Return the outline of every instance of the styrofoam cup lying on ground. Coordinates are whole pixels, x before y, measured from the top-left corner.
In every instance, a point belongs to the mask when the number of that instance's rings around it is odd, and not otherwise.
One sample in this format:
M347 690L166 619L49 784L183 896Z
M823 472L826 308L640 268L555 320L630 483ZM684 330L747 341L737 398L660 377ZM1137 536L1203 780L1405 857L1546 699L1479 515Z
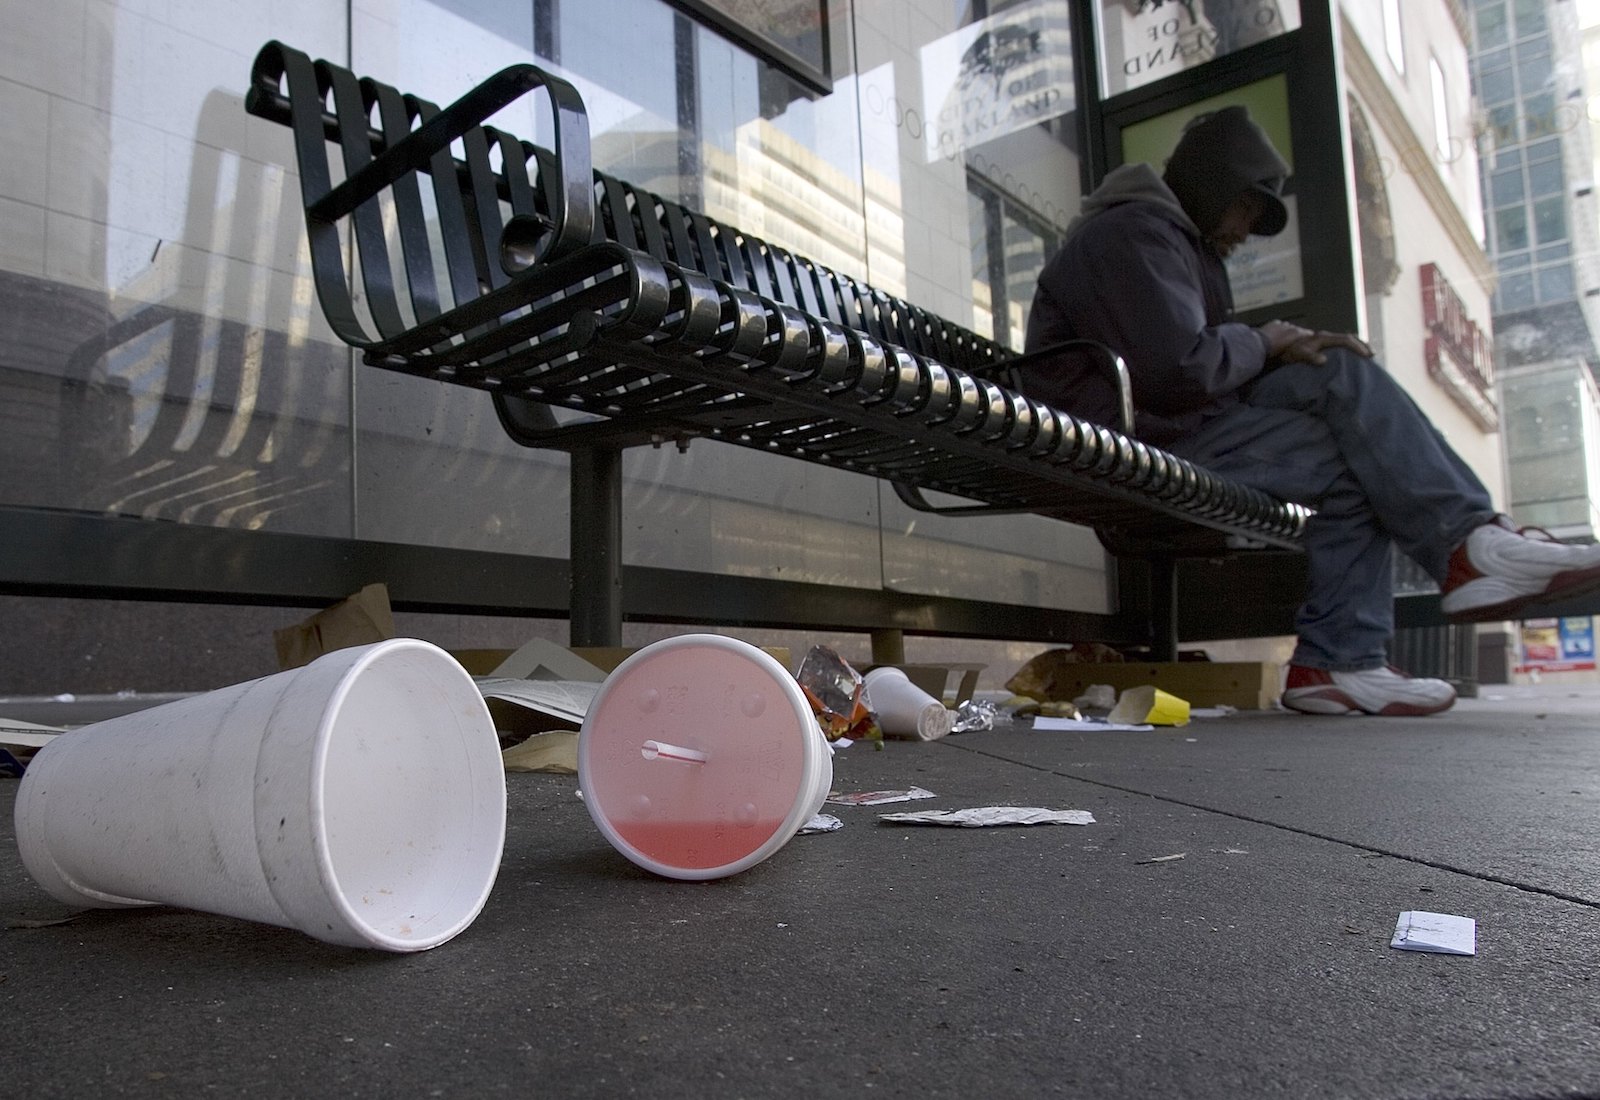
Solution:
M72 905L115 907L165 903L293 928L330 943L402 951L430 949L463 931L482 909L498 870L505 837L505 781L495 729L473 680L452 657L426 641L398 639L329 653L307 666L84 727L58 737L33 757L15 803L16 830L24 866L45 891Z
M943 737L951 731L952 713L938 700L911 682L902 669L884 666L870 670L864 676L864 702L877 716L879 724L885 734L931 740Z
M797 681L777 660L749 644L717 635L697 634L668 639L646 647L621 662L590 704L578 741L578 774L585 805L599 830L618 851L641 867L671 879L704 880L736 874L771 856L819 811L832 785L832 752Z

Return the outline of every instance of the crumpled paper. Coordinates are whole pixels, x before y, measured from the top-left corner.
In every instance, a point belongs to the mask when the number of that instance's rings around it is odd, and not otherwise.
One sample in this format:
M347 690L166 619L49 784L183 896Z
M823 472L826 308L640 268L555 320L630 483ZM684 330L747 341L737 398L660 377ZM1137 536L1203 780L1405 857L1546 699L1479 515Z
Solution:
M990 730L994 728L995 721L998 710L997 706L992 700L968 699L958 707L950 732L955 733Z
M1067 687L1084 676L1083 664L1123 662L1124 658L1119 652L1101 643L1079 643L1068 647L1048 650L1033 657L1004 685L1008 691L1040 701L1063 701L1073 698Z
M1096 823L1092 813L1084 810L1055 810L1033 807L990 806L956 810L935 810L880 814L879 819L882 823L968 827L1057 824L1066 825L1087 825Z
M833 742L841 739L874 741L882 748L883 733L862 698L864 684L862 675L829 646L815 645L809 650L798 671L796 679L807 698L827 740Z

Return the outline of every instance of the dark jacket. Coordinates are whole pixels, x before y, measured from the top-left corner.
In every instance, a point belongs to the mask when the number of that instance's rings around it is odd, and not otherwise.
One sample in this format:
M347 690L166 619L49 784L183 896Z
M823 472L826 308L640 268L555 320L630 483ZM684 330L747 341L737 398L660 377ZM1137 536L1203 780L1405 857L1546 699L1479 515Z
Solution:
M1251 326L1232 321L1232 296L1225 268L1155 170L1143 163L1116 168L1086 200L1062 247L1041 272L1027 328L1026 350L1039 350L1068 339L1090 338L1108 345L1125 357L1132 380L1138 437L1162 446L1198 427L1206 419L1239 400L1236 390L1263 372L1268 352L1267 338ZM1100 423L1115 423L1111 390L1075 355L1022 369L1022 389L1030 396Z

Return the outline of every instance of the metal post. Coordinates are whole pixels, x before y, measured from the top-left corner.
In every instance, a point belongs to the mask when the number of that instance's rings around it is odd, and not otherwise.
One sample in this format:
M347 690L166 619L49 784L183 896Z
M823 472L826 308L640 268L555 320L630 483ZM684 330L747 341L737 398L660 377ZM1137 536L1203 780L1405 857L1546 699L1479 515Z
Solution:
M1177 598L1177 577L1176 560L1170 556L1156 556L1149 560L1150 619L1151 635L1151 660L1156 663L1177 661L1178 647Z
M906 663L904 636L903 630L896 628L879 628L871 630L871 660L874 665L900 665Z
M622 465L620 448L599 446L573 450L570 462L570 645L613 648L621 645L622 602L621 525Z

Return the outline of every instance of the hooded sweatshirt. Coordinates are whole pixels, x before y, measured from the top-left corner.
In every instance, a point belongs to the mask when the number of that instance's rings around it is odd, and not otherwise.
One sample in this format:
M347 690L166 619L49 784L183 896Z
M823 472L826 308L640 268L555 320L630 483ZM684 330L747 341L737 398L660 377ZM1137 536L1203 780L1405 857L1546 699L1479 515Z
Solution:
M1225 267L1161 177L1146 163L1115 168L1084 202L1081 213L1069 226L1065 242L1040 273L1027 330L1026 348L1033 352L1070 339L1093 339L1123 355L1132 380L1137 436L1150 443L1166 447L1241 399L1236 391L1264 371L1268 352L1267 338L1253 327L1231 320L1234 305ZM1109 383L1079 355L1068 355L1022 367L1022 390L1031 397L1102 424L1114 424L1116 403Z

